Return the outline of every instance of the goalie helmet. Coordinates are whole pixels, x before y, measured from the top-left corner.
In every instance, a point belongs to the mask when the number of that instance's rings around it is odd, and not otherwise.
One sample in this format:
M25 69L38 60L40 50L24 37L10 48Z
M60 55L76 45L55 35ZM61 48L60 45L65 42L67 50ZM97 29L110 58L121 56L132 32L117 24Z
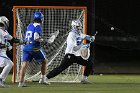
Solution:
M72 28L73 29L77 30L81 32L82 26L81 22L79 21L81 20L73 20L71 24Z
M73 20L71 24L72 27L81 27L82 25L80 21L78 20Z
M40 19L42 22L43 24L44 20L44 15L40 12L35 12L34 15L34 21L36 19Z
M0 19L0 24L1 22L4 26L6 30L7 30L9 26L9 22L8 18L4 17L6 16L1 16Z

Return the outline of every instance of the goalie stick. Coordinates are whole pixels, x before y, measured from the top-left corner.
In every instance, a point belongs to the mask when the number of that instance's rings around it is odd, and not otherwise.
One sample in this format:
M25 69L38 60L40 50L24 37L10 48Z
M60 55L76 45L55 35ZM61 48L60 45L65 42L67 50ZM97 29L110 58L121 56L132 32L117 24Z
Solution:
M44 39L46 40L42 39L42 41L41 44L42 42L41 46L45 46L44 45L53 43L57 36L58 36L59 32L59 30L55 31L57 32L52 33L50 37L48 38L50 39Z
M98 33L98 32L97 30L94 35L95 37Z
M81 56L84 60L87 60L89 58L90 54L90 44L95 41L91 40L94 38L92 38L89 43L84 45L80 48L80 52ZM96 36L98 32L96 31L97 32L93 35ZM92 37L93 37L93 36L92 35Z

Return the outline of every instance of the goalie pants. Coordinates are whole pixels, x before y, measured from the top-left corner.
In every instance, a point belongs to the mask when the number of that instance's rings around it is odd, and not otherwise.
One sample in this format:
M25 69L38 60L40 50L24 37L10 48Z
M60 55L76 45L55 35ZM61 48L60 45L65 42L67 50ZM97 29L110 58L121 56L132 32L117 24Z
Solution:
M71 65L74 63L80 64L81 65L86 66L84 72L84 76L89 76L90 73L93 68L93 60L91 60L92 58L91 57L87 60L82 59L82 57L78 56L73 55L75 54L66 54L64 57L64 58L59 66L55 68L50 72L47 74L47 78L49 79L55 77L56 76L66 69Z

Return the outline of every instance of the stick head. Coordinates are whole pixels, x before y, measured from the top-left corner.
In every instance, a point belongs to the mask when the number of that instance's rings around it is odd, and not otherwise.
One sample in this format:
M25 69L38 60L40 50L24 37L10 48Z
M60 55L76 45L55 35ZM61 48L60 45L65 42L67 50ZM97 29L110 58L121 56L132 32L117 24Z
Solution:
M82 29L82 25L80 21L81 20L73 20L71 24L73 30L74 28L75 30L80 32Z
M48 43L53 43L57 36L58 36L59 32L59 30L56 31L56 32L52 34L50 38L48 39Z
M88 46L88 48L83 46L80 48L80 54L83 59L86 60L88 59L90 55L90 50Z

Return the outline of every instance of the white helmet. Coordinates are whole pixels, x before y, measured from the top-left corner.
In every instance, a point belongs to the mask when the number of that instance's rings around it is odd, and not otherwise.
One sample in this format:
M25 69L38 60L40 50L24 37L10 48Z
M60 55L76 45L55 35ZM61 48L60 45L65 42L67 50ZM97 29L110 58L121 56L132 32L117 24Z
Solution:
M9 25L9 21L8 18L7 18L4 16L0 16L0 23L4 24L6 30L7 28L8 30Z
M71 24L72 27L81 27L82 25L80 21L78 20L73 20Z

